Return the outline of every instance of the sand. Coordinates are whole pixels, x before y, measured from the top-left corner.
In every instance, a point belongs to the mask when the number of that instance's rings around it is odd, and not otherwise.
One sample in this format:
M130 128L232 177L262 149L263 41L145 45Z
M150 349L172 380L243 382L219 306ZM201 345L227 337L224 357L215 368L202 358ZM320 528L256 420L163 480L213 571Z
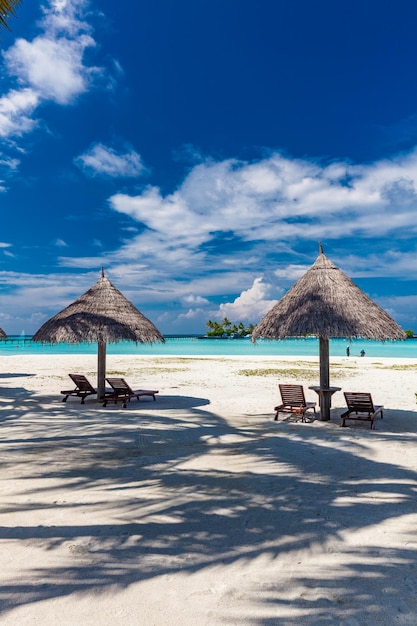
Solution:
M319 382L316 358L197 358L108 356L108 374L124 375L133 386L160 389L156 402L149 398L132 401L126 409L112 405L105 408L90 397L83 406L75 397L61 403L60 390L72 385L67 372L84 373L94 382L95 356L2 356L0 370L1 472L0 476L1 578L0 624L5 625L195 626L240 625L415 625L417 621L417 445L417 361L362 358L331 359L331 382L348 391L371 391L375 403L385 405L384 420L378 418L375 431L366 423L350 422L347 428L339 427L344 401L341 391L333 395L332 421L303 423L290 416L275 422L273 408L279 401L277 382L302 382L308 401L317 399L308 386Z

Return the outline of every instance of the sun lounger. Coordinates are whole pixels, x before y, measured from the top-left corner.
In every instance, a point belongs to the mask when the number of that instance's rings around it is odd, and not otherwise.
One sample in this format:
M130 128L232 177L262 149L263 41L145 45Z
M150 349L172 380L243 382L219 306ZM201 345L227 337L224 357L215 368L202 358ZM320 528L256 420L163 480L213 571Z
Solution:
M383 419L383 405L374 405L370 393L360 392L344 392L346 402L348 409L340 416L342 420L342 427L346 426L346 420L363 420L371 422L371 429L375 429L375 418L379 413Z
M69 376L76 386L74 390L67 390L61 391L61 394L64 394L63 402L66 402L69 396L76 396L81 398L81 404L84 404L86 396L98 394L96 389L95 389L84 375L73 374L69 374Z
M156 401L156 394L160 392L156 390L132 390L124 378L118 378L111 377L106 379L112 389L111 393L107 391L104 399L103 406L106 406L109 401L114 401L115 405L121 399L123 408L126 408L127 402L136 397L138 401L141 396L151 396Z
M305 422L305 415L307 411L313 409L316 415L315 407L317 402L306 402L304 394L304 390L302 385L290 384L279 384L280 393L281 395L282 403L274 408L276 413L274 419L278 420L279 413L288 413L301 415L302 421Z

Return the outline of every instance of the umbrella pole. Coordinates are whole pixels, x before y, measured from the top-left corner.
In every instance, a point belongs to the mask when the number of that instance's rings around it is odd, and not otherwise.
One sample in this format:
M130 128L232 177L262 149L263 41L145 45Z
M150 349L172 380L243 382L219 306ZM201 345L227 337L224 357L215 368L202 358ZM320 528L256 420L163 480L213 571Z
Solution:
M320 390L324 390L329 389L329 338L319 336L320 366ZM326 421L330 420L330 413L331 393L320 392L320 417L321 421Z
M98 344L98 360L97 383L97 400L104 398L105 392L106 361L106 342L99 339Z

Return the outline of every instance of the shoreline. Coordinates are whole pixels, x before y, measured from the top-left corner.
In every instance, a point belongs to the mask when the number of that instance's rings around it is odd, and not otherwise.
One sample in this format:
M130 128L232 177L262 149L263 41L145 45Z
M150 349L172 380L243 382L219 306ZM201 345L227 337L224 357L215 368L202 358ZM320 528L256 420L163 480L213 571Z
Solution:
M107 353L107 359L165 359L205 359L222 360L226 359L235 360L289 360L293 361L308 360L314 362L319 360L319 356L308 354L287 355L265 354L244 355L238 354L221 355L193 354L140 354ZM417 363L417 357L406 357L368 356L362 357L358 355L345 356L337 355L329 355L330 361L350 363L348 362L371 364L375 361L388 362L386 363L410 364ZM0 363L3 358L30 359L44 358L49 359L56 359L93 358L97 357L97 353L62 353L58 354L42 353L27 353L9 354L5 353L0 356Z
M267 357L282 356L292 356L296 358L305 355L314 357L319 355L319 347L317 338L311 339L287 339L279 341L258 340L255 345L251 341L233 340L226 340L200 341L196 339L184 338L168 339L164 344L135 344L131 342L123 342L107 345L107 355L164 356L204 356L225 357L237 355L251 358L258 355ZM346 356L346 348L350 347L351 358L359 357L363 348L367 357L378 358L417 358L417 342L407 340L402 342L375 342L364 340L355 340L350 343L343 339L330 339L330 355L341 358ZM47 354L53 356L68 354L96 354L97 346L93 343L44 345L31 343L11 342L0 342L0 356L24 354L30 355Z

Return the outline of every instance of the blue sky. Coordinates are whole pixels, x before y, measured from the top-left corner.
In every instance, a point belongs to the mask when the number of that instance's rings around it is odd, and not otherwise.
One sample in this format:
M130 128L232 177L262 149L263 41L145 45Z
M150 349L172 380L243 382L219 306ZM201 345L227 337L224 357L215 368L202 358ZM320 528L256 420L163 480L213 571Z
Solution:
M8 334L33 333L46 320L96 283L103 265L107 276L163 333L204 332L208 318L256 323L316 259L320 240L327 255L404 328L417 329L417 136L416 39L417 3L413 0L353 0L346 2L299 0L147 0L123 3L80 0L52 0L39 3L23 0L9 32L2 30L0 66L0 201L2 209L0 240L0 325Z

